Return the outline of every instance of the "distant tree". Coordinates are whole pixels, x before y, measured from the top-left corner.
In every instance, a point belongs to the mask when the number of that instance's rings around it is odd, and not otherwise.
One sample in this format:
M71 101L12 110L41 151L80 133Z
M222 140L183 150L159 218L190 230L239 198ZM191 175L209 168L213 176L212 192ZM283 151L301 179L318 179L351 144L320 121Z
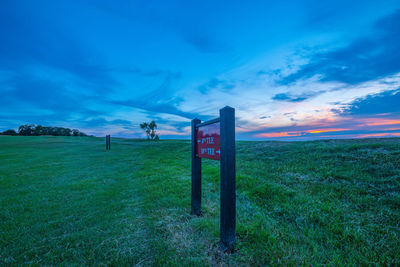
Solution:
M145 132L147 137L147 139L149 139L150 133L149 124L145 122L140 124L141 130L142 128Z
M19 136L20 135L24 135L25 131L25 125L21 125L20 127L19 125L18 131Z
M53 128L51 127L43 127L42 131L42 135L52 135L51 129Z
M159 140L159 137L157 133L156 134L157 125L155 121L154 120L149 123L147 123L145 122L140 124L141 130L142 128L145 132L148 140Z
M72 135L75 136L79 136L79 130L75 129L72 130Z
M34 135L38 136L43 135L43 133L44 127L40 125L37 125L34 129Z
M29 136L34 135L35 127L35 125L33 124L29 124L31 125L25 124L27 125L21 125L18 130L18 134L20 135Z
M16 130L11 129L7 130L1 133L1 135L11 135L14 136L19 134L15 131Z
M48 131L49 135L56 136L57 134L57 127L48 127Z
M156 135L155 130L157 127L157 125L155 121L154 120L150 122L149 127L151 131L150 132L150 136L152 140L154 139Z
M61 129L60 131L62 136L71 136L72 130L68 128L61 128Z

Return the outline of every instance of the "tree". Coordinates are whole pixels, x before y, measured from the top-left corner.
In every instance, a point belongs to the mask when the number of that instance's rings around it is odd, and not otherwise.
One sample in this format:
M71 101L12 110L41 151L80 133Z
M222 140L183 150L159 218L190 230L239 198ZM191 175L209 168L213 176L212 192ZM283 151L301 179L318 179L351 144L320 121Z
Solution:
M87 136L86 134L77 130L76 129L72 130L68 128L58 127L48 127L40 125L30 124L31 125L27 124L25 125L21 125L18 129L18 134L20 135L27 136L31 136L33 135L38 136L43 135L62 136Z
M26 131L26 126L28 125L23 125L19 126L18 130L18 134L21 135L26 135L27 129Z
M11 129L5 131L1 133L0 134L3 135L11 135L14 136L19 134L15 131L16 130Z
M43 131L44 127L41 125L37 125L34 130L34 135L38 136L43 135Z
M159 140L159 138L158 134L156 134L157 125L155 121L154 120L149 123L147 123L145 122L140 124L141 129L143 129L146 133L147 139L150 140Z
M149 125L149 124L145 122L141 124L140 125L141 129L143 129L146 133L147 139L149 139L150 132Z
M33 124L29 125L27 124L25 125L21 125L18 130L18 134L20 135L29 136L34 135L35 127L35 125Z

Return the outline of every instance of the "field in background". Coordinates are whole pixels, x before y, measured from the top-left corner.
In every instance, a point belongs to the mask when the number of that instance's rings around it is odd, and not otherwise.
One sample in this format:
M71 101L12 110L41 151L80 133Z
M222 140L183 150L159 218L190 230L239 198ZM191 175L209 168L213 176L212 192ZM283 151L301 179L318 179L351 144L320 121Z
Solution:
M54 265L131 264L263 265L268 264L379 264L400 263L400 139L343 140L303 142L237 142L237 231L236 254L226 255L218 252L219 230L219 166L217 161L203 160L203 217L190 216L190 141L167 141L153 142L112 139L111 151L105 151L105 138L77 137L18 137L0 136L0 264L50 264Z

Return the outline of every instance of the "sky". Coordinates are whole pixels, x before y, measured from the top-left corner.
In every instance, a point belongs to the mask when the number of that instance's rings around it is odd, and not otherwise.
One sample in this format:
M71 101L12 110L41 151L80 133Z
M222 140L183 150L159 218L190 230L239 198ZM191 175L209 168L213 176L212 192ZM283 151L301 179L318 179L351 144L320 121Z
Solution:
M186 139L190 137L190 121L195 118L205 121L219 116L219 109L228 106L235 108L236 122L236 137L240 140L302 140L344 138L400 137L400 1L340 1L159 1L97 0L61 1L1 0L0 5L0 130L15 129L22 124L36 124L76 128L88 134L136 138L145 137L139 126L142 122L156 121L161 139L177 138Z

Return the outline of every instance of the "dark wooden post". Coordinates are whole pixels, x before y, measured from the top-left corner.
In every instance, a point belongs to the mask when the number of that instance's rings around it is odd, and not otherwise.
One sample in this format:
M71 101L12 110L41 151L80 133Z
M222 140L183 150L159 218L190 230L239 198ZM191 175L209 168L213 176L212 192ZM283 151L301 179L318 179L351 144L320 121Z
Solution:
M221 150L220 159L220 217L220 246L223 251L232 253L234 249L235 238L236 234L236 182L235 159L235 112L233 108L227 106L220 110L220 152Z
M110 142L111 144L110 139L110 135L106 135L106 150L110 150Z
M196 140L196 136L197 130L196 125L202 122L198 119L193 119L191 123L192 129L192 178L191 207L191 214L199 216L201 215L201 160L202 159L197 156L196 146L197 146Z

